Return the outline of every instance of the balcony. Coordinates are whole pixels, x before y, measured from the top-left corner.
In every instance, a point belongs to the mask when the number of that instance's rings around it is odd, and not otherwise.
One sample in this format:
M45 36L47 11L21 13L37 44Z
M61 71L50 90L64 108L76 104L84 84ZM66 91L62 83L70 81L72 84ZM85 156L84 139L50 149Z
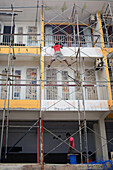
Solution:
M79 47L80 44L80 47L96 47L94 46L100 47L101 45L100 39L100 35L79 35L79 38L78 35L75 35L75 38L73 34L66 34L68 35L60 34L45 34L45 47L51 46L55 44L55 42L59 42L63 47Z
M11 53L13 53L13 47L14 49L15 54L33 54L40 55L40 45L41 41L40 34L4 34L0 34L0 53L3 54L8 54L9 52L10 40L12 37L11 44L12 48L11 49ZM81 49L81 52L82 50L84 54L84 50L92 47L100 48L102 44L100 40L100 35L79 35L79 39L77 35L74 38L73 34L66 34L68 35L60 34L44 34L44 42L45 48L53 46L56 42L59 42L63 47L67 47L74 48L74 47L78 48L80 45ZM106 48L111 48L113 47L112 36L110 36L109 41L109 43L106 38L105 36L104 38L104 43ZM87 54L90 55L90 53ZM99 51L98 49L97 51ZM100 57L99 55L98 57Z
M100 81L98 81L98 84L86 82L82 85L79 83L75 83L72 81L62 81L64 82L58 81L58 82L49 80L45 81L44 85L45 95L45 100L83 100L83 95L85 100L108 100L108 88L107 84L104 84ZM6 87L5 81L2 81L1 85L0 83L0 99L4 100L6 96L6 91L8 92L8 91L10 87L10 99L13 100L40 100L40 81L32 80L13 80L8 86L6 90Z
M39 34L12 34L13 35L9 34L0 34L0 53L3 54L9 54L9 47L11 44L11 53L13 53L13 48L16 55L17 54L31 54L31 55L33 54L40 55L40 40L38 40L39 38Z
M72 34L44 34L44 38L45 46L50 46L55 44L55 42L59 42L60 43L65 47L78 47L80 42L80 47L95 47L96 44L100 44L100 35L79 35L79 38L77 34L75 36ZM40 34L2 34L1 32L0 37L0 45L7 46L9 46L10 44L10 39L11 41L11 45L13 46L19 47L32 46L36 46L34 47L40 46L41 41Z
M85 99L86 105L94 103L98 105L100 102L100 107L103 105L102 102L106 103L108 99L108 89L107 85L103 85L100 81L99 85L93 84L94 85L89 84L89 85L84 84L83 86L77 85L73 83L66 83L64 82L59 84L53 84L53 82L49 82L44 84L45 96L45 100L44 98L43 103L53 103L54 106L55 102L60 103L61 101L66 104L66 108L70 110L70 106L74 108L72 102L76 103L77 104L79 100L81 104L80 104L82 107L83 99ZM10 98L9 96L10 102L10 108L24 108L29 109L27 108L37 109L35 108L39 109L40 107L40 82L38 81L34 81L31 83L28 81L20 81L16 82L16 81L10 84L8 84L7 90L5 83L1 84L0 85L0 98L1 102L0 106L1 110L4 106L3 107L5 96L6 98L6 90L9 91L10 89ZM64 106L60 104L59 108ZM8 95L7 97L7 104L8 102ZM56 109L57 107L58 103L55 107ZM99 109L99 105L97 108ZM44 108L46 106L45 104ZM93 107L92 110L94 109ZM71 105L70 103L71 101Z

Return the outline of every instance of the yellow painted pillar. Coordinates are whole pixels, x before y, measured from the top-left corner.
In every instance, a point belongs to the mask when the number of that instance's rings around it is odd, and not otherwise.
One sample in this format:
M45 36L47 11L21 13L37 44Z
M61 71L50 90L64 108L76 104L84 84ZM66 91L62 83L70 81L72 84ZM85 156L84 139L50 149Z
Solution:
M94 45L95 40L94 35L94 31L92 27L92 31L93 39L93 45L95 48L95 43Z
M103 31L102 26L100 13L96 14L98 15L98 19L100 31L100 34L102 46L102 53L104 57L105 67L106 72L106 76L108 83L107 82L108 85L108 89L109 99L108 104L110 109L112 105L112 97L111 88L109 74L108 68L107 57L104 43ZM109 54L109 51L108 52Z

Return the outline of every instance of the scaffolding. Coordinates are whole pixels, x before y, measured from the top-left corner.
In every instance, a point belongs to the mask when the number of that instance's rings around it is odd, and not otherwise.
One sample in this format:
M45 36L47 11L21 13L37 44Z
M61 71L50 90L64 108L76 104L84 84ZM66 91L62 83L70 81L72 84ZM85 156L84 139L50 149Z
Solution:
M56 80L55 84L51 84L52 80L49 81L45 80L44 75L45 72L44 67L46 65L44 53L50 57L52 56L47 51L48 47L44 50L44 43L45 39L44 26L48 24L51 25L52 18L45 24L44 17L44 11L48 6L42 1L40 7L37 0L37 10L38 12L38 8L41 8L41 34L34 34L34 36L39 36L42 38L39 40L40 46L40 75L39 84L35 83L34 86L40 86L40 115L39 120L37 120L21 138L7 151L8 131L8 127L10 127L8 123L8 118L10 110L9 106L10 98L10 86L22 86L22 84L14 84L14 77L20 77L14 74L14 65L13 60L15 57L14 47L12 41L12 36L16 36L13 33L13 28L15 24L14 19L14 15L15 9L13 5L11 7L11 17L12 15L11 24L10 42L9 46L8 67L6 74L0 74L5 77L6 75L6 84L5 82L6 87L4 104L3 113L2 123L1 140L0 155L2 159L2 150L4 134L5 132L5 153L3 157L7 155L16 144L22 140L24 136L25 136L30 132L33 127L38 127L38 152L37 150L38 163L41 163L41 169L44 169L44 159L47 155L60 146L64 143L69 146L67 142L68 138L64 140L48 129L44 125L44 121L43 116L44 112L63 100L67 104L77 109L78 115L78 130L70 136L73 136L79 132L80 147L80 151L74 148L75 151L81 155L81 163L83 163L83 156L89 164L89 159L93 154L97 152L97 150L89 155L88 152L88 143L87 130L89 130L96 134L100 138L102 138L107 142L98 149L102 149L107 143L111 143L113 146L112 139L108 141L98 134L93 130L87 126L87 121L85 105L85 101L86 99L84 87L95 87L94 82L99 83L95 81L93 82L92 81L88 84L85 84L85 71L84 56L82 59L81 54L85 52L81 50L85 47L81 47L81 37L84 45L84 36L79 34L82 32L79 29L79 25L81 22L78 18L78 14L77 10L81 8L74 3L71 8L72 12L70 20L71 20L68 25L73 25L73 35L68 33L63 29L67 27L61 28L60 27L61 24L57 26L53 23L55 32L53 34L57 33L56 27L57 28L64 33L63 39L49 40L53 43L58 42L64 44L66 40L66 37L73 39L74 43L74 51L68 47L73 53L71 57L75 54L76 55L74 63L72 61L71 67L65 66L63 62L58 59L57 58L57 62L61 63L64 67L56 73L61 73L66 67L73 71L77 73L77 77L73 78L72 76L67 73L67 78L66 83L64 80L59 83L63 84L57 84L58 81ZM78 99L77 98L78 104L77 108L65 99L57 95L57 97L60 99L54 103L44 110L42 107L42 103L44 100L44 89L47 89L47 87L59 86L68 88L69 87L77 87ZM60 140L62 142L44 155L44 130ZM97 41L104 35L97 30L93 26L99 21L95 21L94 23L83 29L92 28L99 34L93 43L93 46L97 45L99 48L102 42L102 47L104 51L104 40L100 43ZM112 22L112 11L109 2L103 15L104 20L104 24L101 29L105 28L107 33L106 19L110 19ZM96 84L96 87L104 86L109 88L109 96L111 91L109 76L105 80L107 83L107 85ZM58 13L56 15L63 18L65 23L66 21L64 16ZM85 145L86 156L83 152L83 141ZM80 104L82 98L83 110L81 112ZM8 98L8 108L6 114L6 102ZM23 86L33 86L30 84L23 84ZM72 67L73 64L76 64L76 69ZM76 84L69 84L69 79L69 77L71 82ZM83 121L82 122L81 114L84 116ZM105 64L106 70L109 65ZM99 13L98 15L98 19L101 19ZM13 49L13 54L11 54L11 49ZM105 62L107 62L107 58L104 58ZM108 45L108 54L109 52L109 42ZM55 10L51 9L53 12L57 12ZM91 68L95 69L95 65ZM12 75L10 71L12 67ZM31 34L26 34L27 37ZM91 58L86 53L87 57ZM54 94L54 90L48 89L51 90ZM107 40L109 37L107 34ZM52 65L51 68L54 69ZM84 132L82 135L82 130ZM111 22L108 24L111 25ZM84 141L82 138L83 135ZM87 25L84 23L83 21L84 25ZM22 81L22 79L19 80ZM13 89L12 92L13 95ZM36 21L37 23L37 18ZM76 28L76 33L75 31ZM11 62L12 59L12 64ZM0 84L3 85L5 84Z

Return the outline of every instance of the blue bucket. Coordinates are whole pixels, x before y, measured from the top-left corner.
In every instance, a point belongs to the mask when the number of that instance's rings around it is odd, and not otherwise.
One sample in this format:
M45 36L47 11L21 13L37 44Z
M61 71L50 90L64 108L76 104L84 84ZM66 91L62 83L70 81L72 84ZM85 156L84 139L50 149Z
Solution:
M70 164L76 164L77 163L76 160L76 155L70 155Z

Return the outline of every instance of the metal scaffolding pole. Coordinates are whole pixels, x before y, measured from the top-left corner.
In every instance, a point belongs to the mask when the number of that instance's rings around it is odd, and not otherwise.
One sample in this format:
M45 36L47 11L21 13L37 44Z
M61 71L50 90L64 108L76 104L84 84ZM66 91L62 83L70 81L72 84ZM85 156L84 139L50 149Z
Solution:
M76 13L77 26L77 31L78 43L78 49L79 61L79 67L80 65L80 34L79 36L80 32L79 34L80 30L79 32L79 26L78 17L77 8L75 13Z
M6 89L5 93L6 91L4 103L3 114L2 124L1 137L0 152L0 159L2 155L3 138L4 134L4 124L5 122L4 121L6 116L6 121L7 125L6 130L6 143L5 150L7 151L6 147L7 148L8 131L8 121L9 109L9 105L10 91L10 80L9 76L10 74L11 60L11 50L12 40L13 26L13 20L14 14L13 5L11 5L12 18L11 21L11 30L10 43L9 48L8 63L7 75L6 80ZM6 113L6 102L8 96L8 107L7 116ZM9 88L8 85L8 81L9 83Z
M87 163L89 163L88 149L88 145L87 132L87 126L86 117L85 104L85 91L83 86L83 82L81 83L82 87L82 96L83 102L84 116L84 130L85 144L86 151L87 159ZM85 65L84 67L84 58L83 60L83 69L84 69ZM83 71L83 70L82 70L82 71Z
M41 53L40 62L41 69L40 72L40 156L41 166L41 170L44 170L44 122L42 114L42 100L44 100L44 57L42 53L42 49L44 46L44 11L43 0L42 1L41 16L42 17L41 22L41 44L40 48L41 52L40 55Z
M83 163L83 159L82 150L82 139L81 126L80 113L80 108L79 97L78 99L78 115L79 129L79 133L80 147L80 151L81 159L81 163Z
M75 4L74 2L74 4L72 13L72 17L73 29L73 33L75 45L75 53L76 51L76 38L75 27L75 23L77 26L77 34L79 39L79 35L78 30L79 32L78 25L78 19L77 10ZM79 132L80 147L81 162L82 164L83 162L82 147L82 138L81 127L80 112L80 105L79 100L80 94L79 92L78 99L78 118ZM79 50L80 52L79 48L78 51L76 55L76 59L77 58L79 54L79 58L80 56ZM78 81L80 81L80 80L76 80L77 82L77 87L78 89L79 85ZM78 62L77 64L77 73L78 71Z

